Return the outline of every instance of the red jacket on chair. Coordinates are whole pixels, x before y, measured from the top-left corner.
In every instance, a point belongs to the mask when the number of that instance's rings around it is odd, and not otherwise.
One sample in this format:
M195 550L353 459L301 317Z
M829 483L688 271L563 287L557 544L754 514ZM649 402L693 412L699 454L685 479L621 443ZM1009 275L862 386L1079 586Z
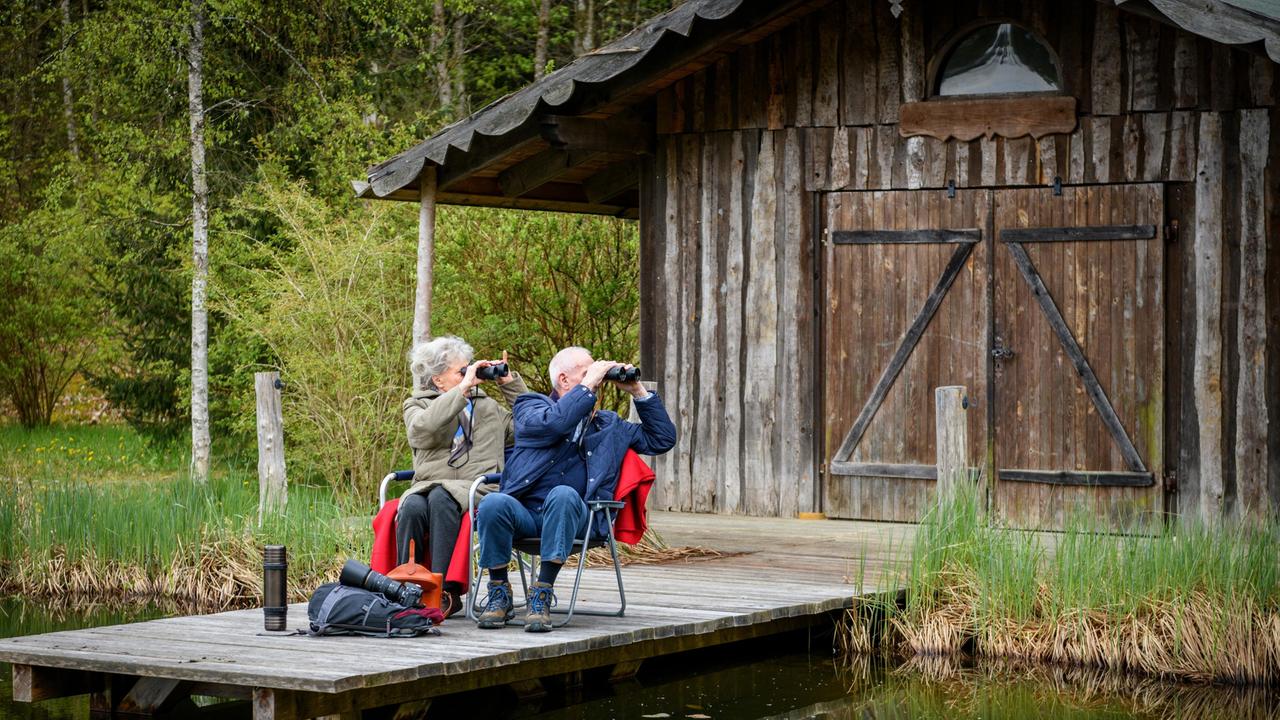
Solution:
M655 478L655 473L634 450L628 450L623 459L614 498L627 504L618 514L614 526L614 534L618 541L633 545L642 538L647 528L647 499ZM374 537L370 566L374 571L385 574L397 566L395 522L399 499L391 499L382 507L372 521ZM465 586L467 581L466 565L470 540L470 516L464 513L447 575L445 580Z
M399 498L388 501L379 511L372 521L374 536L370 562L370 566L374 571L385 574L398 565L397 558L395 523L399 502ZM467 582L466 564L469 533L469 517L464 513L461 526L448 572L445 578L446 582L455 582L465 587ZM428 552L429 548L424 548L424 552Z

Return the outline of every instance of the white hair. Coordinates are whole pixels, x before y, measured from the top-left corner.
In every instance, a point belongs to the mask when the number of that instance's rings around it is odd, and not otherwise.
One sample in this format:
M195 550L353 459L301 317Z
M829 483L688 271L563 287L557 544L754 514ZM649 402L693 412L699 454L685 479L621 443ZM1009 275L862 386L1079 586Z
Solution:
M416 344L409 355L411 373L416 376L424 389L431 385L431 378L444 372L453 364L459 361L470 363L474 355L474 349L458 336L441 336L428 341Z
M562 371L566 373L573 368L576 364L577 357L584 354L590 357L590 352L584 348L579 346L571 346L562 349L552 358L549 364L549 375L553 389L556 387L557 377Z

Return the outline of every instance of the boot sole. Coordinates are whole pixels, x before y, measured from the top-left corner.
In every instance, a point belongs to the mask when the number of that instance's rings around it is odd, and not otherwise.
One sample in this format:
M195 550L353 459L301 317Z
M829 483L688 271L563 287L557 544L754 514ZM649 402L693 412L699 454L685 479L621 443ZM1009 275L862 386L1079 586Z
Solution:
M506 626L508 622L514 618L514 611L512 611L502 621L494 620L477 620L477 627L481 629L499 629Z
M553 628L550 623L544 623L540 621L526 621L524 628L525 632L540 633L550 632Z

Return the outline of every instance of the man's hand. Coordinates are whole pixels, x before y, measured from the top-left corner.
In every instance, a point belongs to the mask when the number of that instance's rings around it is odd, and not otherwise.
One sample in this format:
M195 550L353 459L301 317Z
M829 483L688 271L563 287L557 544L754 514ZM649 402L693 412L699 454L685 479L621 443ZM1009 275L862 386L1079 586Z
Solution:
M498 377L495 381L500 385L506 385L514 380L514 374L509 370L507 376ZM508 352L503 349L501 363L506 364L510 367L508 361Z
M587 369L581 383L593 392L597 389L605 374L612 368L621 364L612 361L606 360L596 360Z
M648 390L644 388L638 378L630 382L612 381L619 389L629 393L636 399L642 399L648 395ZM621 366L629 372L634 366L629 364Z

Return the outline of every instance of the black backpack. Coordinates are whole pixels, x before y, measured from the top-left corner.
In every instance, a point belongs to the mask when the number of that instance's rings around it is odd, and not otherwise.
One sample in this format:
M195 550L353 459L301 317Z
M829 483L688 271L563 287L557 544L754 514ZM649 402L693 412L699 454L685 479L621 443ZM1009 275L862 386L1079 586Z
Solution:
M310 626L307 634L313 636L336 635L360 635L378 637L413 637L426 634L440 634L431 617L439 614L439 610L410 608L390 600L380 593L336 583L327 583L316 589L309 602L308 611Z

